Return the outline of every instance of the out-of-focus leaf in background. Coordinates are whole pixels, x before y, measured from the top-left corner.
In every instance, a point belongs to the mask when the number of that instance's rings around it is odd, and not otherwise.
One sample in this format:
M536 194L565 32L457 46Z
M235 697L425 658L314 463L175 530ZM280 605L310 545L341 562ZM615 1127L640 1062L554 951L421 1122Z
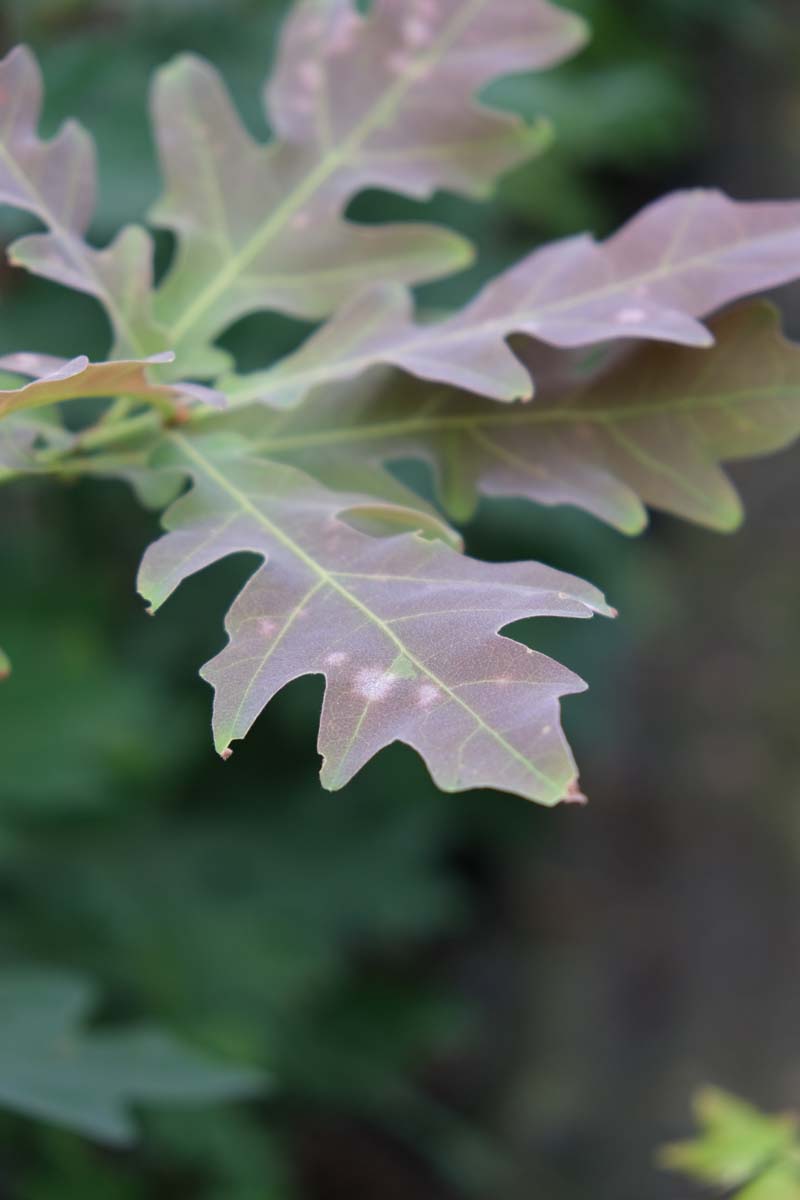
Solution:
M248 1097L262 1090L265 1082L256 1071L218 1063L180 1044L160 1030L144 1027L89 1035L79 1030L93 999L85 980L53 972L7 968L0 971L0 1104L31 1116L54 1122L105 1142L127 1144L136 1134L127 1111L130 1103L210 1102Z
M796 1200L800 1195L800 1142L797 1118L792 1116L768 1117L751 1105L718 1089L708 1088L696 1095L695 1110L701 1131L697 1139L666 1146L659 1156L663 1166L707 1185L725 1188L734 1200Z

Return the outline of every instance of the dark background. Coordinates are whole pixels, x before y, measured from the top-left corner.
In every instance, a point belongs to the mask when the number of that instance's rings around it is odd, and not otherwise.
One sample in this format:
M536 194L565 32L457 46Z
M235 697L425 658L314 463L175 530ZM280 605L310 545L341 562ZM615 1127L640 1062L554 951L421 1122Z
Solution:
M389 750L335 797L318 789L314 745L320 685L301 681L279 696L228 766L215 759L208 730L210 696L195 670L221 646L223 609L248 566L229 562L192 581L150 622L133 592L135 565L158 525L120 484L18 486L3 492L0 528L0 634L16 670L0 691L0 956L8 963L42 963L87 971L103 988L102 1018L154 1018L205 1048L263 1065L275 1078L267 1103L194 1113L147 1110L139 1147L114 1154L47 1126L0 1116L0 1196L5 1200L334 1200L531 1200L681 1200L690 1188L653 1168L656 1146L687 1131L690 1093L709 1080L773 1109L800 1102L800 853L798 459L790 453L736 470L750 513L744 531L731 539L657 517L646 537L632 542L575 512L488 503L467 533L470 552L486 559L538 558L592 579L622 612L619 623L535 623L536 642L590 680L592 691L565 704L565 717L592 805L548 812L495 793L438 796L411 751ZM462 302L485 276L541 240L586 227L602 235L664 189L696 183L721 186L739 198L800 194L800 17L795 0L580 0L596 32L592 48L557 73L504 83L496 98L528 114L549 112L562 135L552 154L510 177L489 209L444 196L426 207L375 194L359 199L354 213L371 220L430 212L472 235L483 251L480 267L423 295L433 305ZM0 44L28 40L40 54L49 83L46 130L74 113L99 139L102 181L97 240L140 215L159 190L144 110L148 72L176 52L193 48L221 66L252 130L265 133L256 101L284 4L259 0L1 0ZM93 303L3 267L0 271L0 349L104 354L106 329ZM226 339L247 368L294 346L304 330L279 316L246 319ZM783 292L788 327L800 332L798 293ZM0 231L7 242L19 228L5 215Z

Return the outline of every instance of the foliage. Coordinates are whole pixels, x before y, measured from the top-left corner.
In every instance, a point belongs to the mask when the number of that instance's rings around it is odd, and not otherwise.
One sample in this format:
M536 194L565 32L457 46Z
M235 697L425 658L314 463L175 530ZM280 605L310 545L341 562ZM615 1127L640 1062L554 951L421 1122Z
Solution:
M363 18L347 3L319 6L308 0L292 12L265 100L276 140L258 145L241 126L216 72L195 58L181 58L156 79L152 110L166 189L150 216L175 236L175 256L164 278L154 284L151 236L132 225L100 251L85 241L95 204L92 145L80 127L69 123L50 144L36 138L42 87L30 53L14 50L0 71L6 113L0 159L0 196L43 221L47 232L26 235L10 248L14 263L101 300L114 333L114 363L53 365L16 356L6 363L43 377L3 396L5 416L43 404L110 392L121 397L96 423L67 439L7 420L2 459L7 477L33 471L143 472L150 495L191 476L194 487L164 518L171 532L146 555L139 588L154 608L188 575L229 554L251 550L265 563L228 615L229 649L205 670L216 691L215 740L225 757L278 689L300 674L320 673L328 680L319 742L325 785L338 788L383 745L402 740L419 750L441 788L500 787L548 804L581 795L557 721L557 699L581 686L567 673L495 632L523 616L609 611L598 594L561 575L480 566L418 536L453 538L380 470L364 474L359 442L373 434L362 408L350 408L354 442L338 442L338 472L273 462L260 446L274 428L274 417L255 406L296 404L311 392L294 449L307 450L321 391L332 408L329 384L390 363L421 397L416 411L447 412L467 434L471 461L455 510L462 517L476 488L527 494L550 503L575 500L630 529L642 523L636 496L727 527L737 515L736 502L705 459L759 452L792 439L798 426L773 356L767 390L729 392L725 346L697 365L674 349L655 360L624 347L641 338L704 348L713 337L698 319L735 298L794 278L800 234L799 204L737 204L710 192L677 193L645 210L602 247L581 236L539 249L489 284L459 314L418 326L404 286L463 266L466 245L447 230L412 224L363 225L344 216L351 197L371 185L425 198L439 188L485 196L495 178L538 148L538 131L505 112L472 103L473 95L500 75L549 65L575 50L585 35L578 19L546 4L385 3ZM548 430L521 459L482 430L496 400L530 400L538 386L537 343L575 347L614 340L624 346L578 390L557 380L530 411ZM262 308L329 321L294 355L261 374L237 377L215 339L239 318ZM764 363L762 317L740 317L731 338L744 362ZM204 430L215 398L177 380L210 378L234 410ZM469 390L469 422L452 395L425 397L421 380ZM654 366L672 386L642 397ZM398 383L392 375L375 389L379 406ZM766 438L757 424L778 410ZM242 411L249 417L246 437L236 427Z
M525 617L614 612L591 585L536 563L491 564L469 557L437 507L386 467L417 457L433 466L442 510L457 525L468 520L482 494L575 505L630 533L643 528L648 504L721 529L737 525L740 503L719 464L786 446L799 432L794 349L780 334L773 310L758 302L715 316L727 304L800 275L800 204L734 202L712 191L679 192L651 205L604 243L580 236L539 248L504 270L456 313L433 313L408 290L467 266L472 251L460 233L414 219L391 223L352 219L365 191L379 188L417 203L442 189L473 199L486 197L502 174L545 147L547 130L473 98L506 75L552 64L577 49L586 34L580 20L539 0L379 2L365 18L346 0L298 6L284 33L264 112L276 136L266 145L243 126L215 69L193 56L181 57L156 78L152 109L166 191L150 213L159 235L129 224L100 250L89 240L95 211L95 163L89 136L69 124L49 143L38 136L42 84L30 52L15 50L0 67L5 120L0 148L0 196L45 227L14 242L10 258L28 271L101 301L114 337L108 362L76 345L68 362L15 353L2 364L14 376L0 395L0 479L106 477L130 482L145 505L165 510L166 533L144 556L139 589L153 610L200 568L241 552L262 560L227 613L228 646L202 670L215 689L214 742L224 758L283 685L305 674L325 678L319 745L325 787L341 787L379 750L397 740L417 749L442 790L494 787L547 804L583 799L559 722L558 699L584 686L572 672L499 631ZM241 319L275 312L321 325L286 356L239 362L227 337ZM87 879L71 878L64 890L119 949L124 926L136 951L137 923L107 909L108 877L87 865ZM196 1016L224 1046L203 946L190 945L160 929L157 954L185 953L186 971L209 993ZM336 868L327 940L357 925L346 847L333 842ZM254 868L216 936L216 953L232 952L254 894L259 912L269 909ZM416 1108L420 1098L391 1095L367 1051L352 1072L360 1100ZM163 870L185 875L188 898L220 833L210 826ZM336 1024L340 981L337 955L321 974L322 999L298 1023ZM246 978L230 1010L249 1012L245 1051L255 1059L280 1057L279 1045L264 1050ZM408 1057L440 1020L436 1003L409 1006ZM280 1020L300 1004L303 956L293 947ZM429 863L400 837L398 876L409 866L426 894ZM116 844L102 832L103 856L123 872L132 830ZM157 871L159 833L145 830L135 860ZM297 834L274 840L275 871L297 852ZM236 864L260 828L243 822L230 857ZM443 839L438 811L417 821L438 849ZM110 953L108 972L148 990ZM390 919L387 899L369 914L372 931ZM159 892L143 919L149 932L160 917ZM41 879L63 878L64 865L46 862ZM57 940L41 913L43 950ZM380 878L365 886L371 902L384 895ZM144 934L137 945L144 959L154 950Z
M675 1144L664 1149L661 1155L662 1165L706 1184L727 1189L733 1200L796 1200L800 1195L800 1141L796 1117L767 1117L750 1105L718 1089L708 1088L697 1095L694 1108L702 1131L696 1140Z
M114 1143L126 1143L134 1133L125 1109L130 1102L210 1102L250 1095L264 1086L260 1075L247 1069L215 1065L156 1030L143 1028L84 1036L76 1030L93 998L83 979L37 971L5 970L0 977L0 1104L27 1114L57 1122L86 1135Z

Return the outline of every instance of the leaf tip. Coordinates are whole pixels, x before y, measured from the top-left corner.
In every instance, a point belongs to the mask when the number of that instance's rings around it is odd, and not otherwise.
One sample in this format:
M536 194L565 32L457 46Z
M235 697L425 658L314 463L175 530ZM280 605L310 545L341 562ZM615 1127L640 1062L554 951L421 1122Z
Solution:
M468 269L476 263L478 255L477 248L470 239L460 234L447 231L447 238L449 255L447 264L455 271Z
M577 13L567 13L569 24L569 32L571 40L571 53L577 53L588 45L592 38L592 29L590 24L584 17Z
M570 781L565 793L560 799L560 803L585 807L588 803L588 798L581 790L578 777L577 776Z
M227 762L231 759L233 755L233 751L229 745L219 751L219 756L223 762Z

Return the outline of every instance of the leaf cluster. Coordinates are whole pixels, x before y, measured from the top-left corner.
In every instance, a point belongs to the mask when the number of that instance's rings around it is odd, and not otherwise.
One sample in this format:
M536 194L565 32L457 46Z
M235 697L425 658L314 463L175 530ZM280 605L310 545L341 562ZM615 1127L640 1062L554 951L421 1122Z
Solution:
M229 646L203 670L215 689L214 742L225 757L277 691L300 674L321 674L326 681L319 742L325 786L339 787L384 745L401 740L419 751L441 789L493 786L548 804L580 797L575 766L559 725L559 698L584 686L570 672L502 635L502 627L524 616L611 613L596 589L539 565L491 566L469 560L444 516L463 523L482 495L520 495L543 504L573 503L631 533L643 527L647 503L726 530L741 513L720 461L776 449L797 436L796 351L783 340L771 310L755 304L703 323L732 300L795 278L800 260L800 204L735 202L710 191L679 192L648 207L605 243L580 235L541 247L491 281L460 311L434 319L416 312L410 288L464 267L472 251L459 233L419 222L364 224L347 215L351 200L370 187L424 200L440 189L485 198L501 175L543 148L543 128L475 99L487 85L513 73L545 68L578 51L587 33L579 18L544 1L416 0L409 6L381 0L364 16L347 0L321 4L303 0L288 19L263 103L274 139L261 144L245 129L213 67L183 55L156 76L151 107L165 188L149 219L173 237L174 253L164 276L156 277L152 233L132 224L99 250L87 238L95 207L96 171L92 141L72 122L48 143L37 136L42 84L32 55L18 48L1 65L0 198L45 227L14 242L11 262L98 299L107 313L114 341L108 363L11 355L3 366L32 380L0 396L0 468L6 481L30 473L127 477L144 501L159 507L192 485L165 513L166 534L145 556L138 587L154 611L187 576L226 556L249 550L264 561L226 618ZM268 310L322 323L297 352L243 375L218 340L239 318ZM399 483L386 465L409 455L432 463L444 515ZM104 395L113 397L96 422L74 430L52 419L55 404Z

